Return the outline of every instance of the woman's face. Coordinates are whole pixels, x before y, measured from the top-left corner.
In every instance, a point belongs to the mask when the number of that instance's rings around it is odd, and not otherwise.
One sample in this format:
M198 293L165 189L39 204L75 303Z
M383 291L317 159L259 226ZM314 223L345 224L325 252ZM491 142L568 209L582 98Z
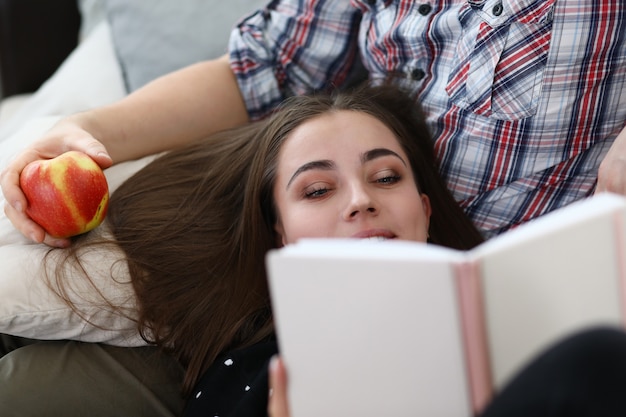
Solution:
M398 239L426 242L431 211L428 196L419 193L407 157L392 131L377 119L367 114L353 111L340 111L322 115L306 122L293 131L282 147L279 155L274 195L278 219L275 227L282 240L282 244L288 244L305 237L322 237Z

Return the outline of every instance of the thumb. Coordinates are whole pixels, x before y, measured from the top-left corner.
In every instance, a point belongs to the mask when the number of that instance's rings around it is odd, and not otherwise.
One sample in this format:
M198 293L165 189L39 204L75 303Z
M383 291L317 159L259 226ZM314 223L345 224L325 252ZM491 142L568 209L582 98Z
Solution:
M99 166L103 169L107 168L113 165L113 161L106 148L102 143L95 139L91 137L87 137L78 140L74 145L75 149L84 153L91 157Z
M270 397L268 407L268 415L271 417L289 417L289 410L287 396L287 380L286 371L283 363L278 356L273 356L270 362L269 371Z

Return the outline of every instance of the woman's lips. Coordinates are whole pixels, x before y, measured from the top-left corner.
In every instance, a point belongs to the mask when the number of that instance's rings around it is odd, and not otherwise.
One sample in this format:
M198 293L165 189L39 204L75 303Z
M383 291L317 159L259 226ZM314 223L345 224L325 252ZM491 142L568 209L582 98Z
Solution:
M371 229L367 230L361 231L350 236L353 238L362 239L373 238L392 239L396 237L391 231L384 229Z

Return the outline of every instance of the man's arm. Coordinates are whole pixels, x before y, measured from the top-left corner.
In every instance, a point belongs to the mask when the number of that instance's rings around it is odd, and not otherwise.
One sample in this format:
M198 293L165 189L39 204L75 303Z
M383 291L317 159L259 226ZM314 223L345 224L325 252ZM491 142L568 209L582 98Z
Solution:
M164 76L154 81L115 104L88 112L75 115L73 121L90 133L104 145L115 163L136 158L170 149L216 132L245 122L248 117L235 77L230 68L227 55L216 60L199 63Z
M41 138L16 157L0 176L0 183L7 202L5 212L13 224L21 233L37 242L44 242L52 246L67 246L70 241L53 239L45 234L44 230L25 214L26 200L19 186L19 176L23 168L33 160L52 158L70 150L76 150L88 153L103 169L115 163L133 159L174 148L217 131L243 123L249 119L235 76L230 69L228 57L224 56L215 60L197 64L167 75L154 81L120 101L108 106L69 116L55 125Z

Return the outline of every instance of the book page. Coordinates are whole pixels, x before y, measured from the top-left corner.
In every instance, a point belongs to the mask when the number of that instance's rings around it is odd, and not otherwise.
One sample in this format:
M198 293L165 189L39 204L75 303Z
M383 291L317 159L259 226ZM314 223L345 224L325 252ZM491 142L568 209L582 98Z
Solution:
M554 212L491 241L476 249L473 255L480 259L483 278L485 310L495 384L500 387L529 360L555 341L578 330L595 325L621 325L623 321L621 300L623 275L622 262L624 248L620 242L626 234L624 229L626 206L624 198L605 195L577 203Z
M285 249L271 252L268 257L268 269L279 347L287 367L289 382L289 395L292 417L317 417L327 415L340 415L366 417L394 416L467 417L472 415L465 378L465 369L453 271L450 260L461 256L452 251L424 245L419 247L388 242L354 242L306 241Z

